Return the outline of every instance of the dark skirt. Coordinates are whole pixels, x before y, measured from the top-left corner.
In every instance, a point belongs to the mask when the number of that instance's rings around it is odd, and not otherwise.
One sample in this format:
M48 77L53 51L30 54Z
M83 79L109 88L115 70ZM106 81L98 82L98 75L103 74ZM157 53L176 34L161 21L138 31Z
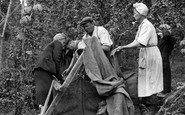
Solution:
M39 105L41 104L43 106L44 104L49 91L51 83L53 78L52 79L52 74L40 68L36 69L34 72L35 88L36 94L35 93L36 100L36 104ZM50 99L49 103L51 103L52 100ZM52 94L51 97L52 99Z

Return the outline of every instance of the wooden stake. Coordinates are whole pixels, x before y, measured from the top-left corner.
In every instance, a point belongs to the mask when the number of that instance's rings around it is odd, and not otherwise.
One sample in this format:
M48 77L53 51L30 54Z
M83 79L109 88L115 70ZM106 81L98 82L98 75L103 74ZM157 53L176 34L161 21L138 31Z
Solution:
M6 16L4 25L2 35L0 36L4 37L4 35L6 27L8 21L9 13L11 8L12 0L10 0L10 2L8 8L7 15ZM1 45L1 47L2 47L2 46Z
M41 107L41 111L40 115L44 115L45 111L47 110L48 104L51 94L53 88L54 80L53 80L50 87L46 100L43 107Z
M57 106L60 101L60 100L64 94L68 87L74 79L81 66L83 63L83 51L82 53L73 67L66 79L62 85L61 90L62 88L61 92L57 93L57 94L53 100L50 106L44 115L51 115L55 108Z
M10 13L9 13L8 17L10 17L15 11L16 13L17 9L18 11L21 5L17 5L15 9ZM3 18L0 23L0 26L4 24L5 20L4 18Z

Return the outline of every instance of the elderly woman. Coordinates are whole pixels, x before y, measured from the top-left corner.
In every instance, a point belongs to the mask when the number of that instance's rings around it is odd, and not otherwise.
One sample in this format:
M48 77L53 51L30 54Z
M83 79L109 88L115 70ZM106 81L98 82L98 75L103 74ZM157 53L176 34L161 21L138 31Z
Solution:
M162 91L163 89L163 77L162 60L160 52L157 46L158 42L157 35L154 27L150 21L146 18L148 11L148 9L146 5L142 3L135 3L134 5L133 3L134 11L134 17L140 24L138 28L137 35L136 33L135 40L131 43L127 45L121 46L120 46L113 50L113 52L119 51L125 49L131 48L138 47L140 48L139 57L139 64L138 83L138 96L142 98L143 102L143 104L145 104L145 100L149 97Z
M167 24L161 24L159 27L159 32L157 33L158 35L159 41L158 46L162 56L163 66L163 79L164 91L163 89L162 93L158 94L158 96L163 96L161 97L166 96L163 94L170 93L171 91L171 72L170 61L169 59L172 52L174 48L174 46L176 42L175 38L171 33L171 27Z
M52 42L47 45L40 56L40 57L32 73L33 73L35 82L36 90L36 101L37 105L42 105L43 107L46 98L48 94L52 80L54 79L53 74L58 80L62 81L63 79L61 75L62 72L68 67L73 56L73 53L67 52L67 48L66 48L69 41L69 40L64 33L59 33L55 35ZM50 101L51 103L51 100Z

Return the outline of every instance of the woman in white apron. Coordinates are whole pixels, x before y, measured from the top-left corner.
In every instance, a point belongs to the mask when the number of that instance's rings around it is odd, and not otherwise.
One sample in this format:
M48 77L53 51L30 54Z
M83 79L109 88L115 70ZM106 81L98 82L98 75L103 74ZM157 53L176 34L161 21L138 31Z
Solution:
M137 35L136 33L135 40L131 43L129 44L124 46L120 46L117 48L113 50L113 52L120 51L120 50L129 48L138 47L140 48L139 57L139 64L138 83L138 97L143 97L141 98L145 99L149 97L162 91L163 89L163 77L162 60L160 52L157 46L158 41L155 29L151 22L150 23L146 17L146 16L148 12L148 9L146 5L142 3L136 3L133 5L134 9L134 17L140 24L138 28Z

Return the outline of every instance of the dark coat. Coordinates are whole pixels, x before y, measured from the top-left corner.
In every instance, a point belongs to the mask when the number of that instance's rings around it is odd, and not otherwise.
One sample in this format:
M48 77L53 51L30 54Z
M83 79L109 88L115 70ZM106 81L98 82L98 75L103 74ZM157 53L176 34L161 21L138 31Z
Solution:
M65 54L65 50L66 51L63 46L59 41L54 41L50 43L49 43L44 49L41 55L40 56L40 57L37 64L36 65L33 71L33 75L36 69L37 70L39 68L41 68L46 71L53 74L53 75L58 76L60 75L60 66L62 59L62 54Z
M173 49L174 49L174 46L176 42L176 40L173 35L169 34L165 35L164 36L164 37L159 40L158 44L159 50L160 50L163 62L163 82L164 88L163 92L166 93L171 92L171 71L170 62L169 58L171 54Z
M36 89L36 101L37 105L42 104L40 105L44 105L45 100L48 94L48 92L50 88L50 84L52 83L53 75L62 83L63 81L61 74L69 65L73 56L73 51L70 51L66 49L65 48L59 41L53 41L46 46L41 54L35 67L33 71L32 72L34 76ZM49 105L51 101L50 99L49 103Z
M167 35L165 36L159 40L158 45L160 51L162 56L163 61L166 62L167 61L168 63L169 59L169 58L171 54L173 49L174 49L174 44L175 46L176 41L174 37L175 36L169 35Z

